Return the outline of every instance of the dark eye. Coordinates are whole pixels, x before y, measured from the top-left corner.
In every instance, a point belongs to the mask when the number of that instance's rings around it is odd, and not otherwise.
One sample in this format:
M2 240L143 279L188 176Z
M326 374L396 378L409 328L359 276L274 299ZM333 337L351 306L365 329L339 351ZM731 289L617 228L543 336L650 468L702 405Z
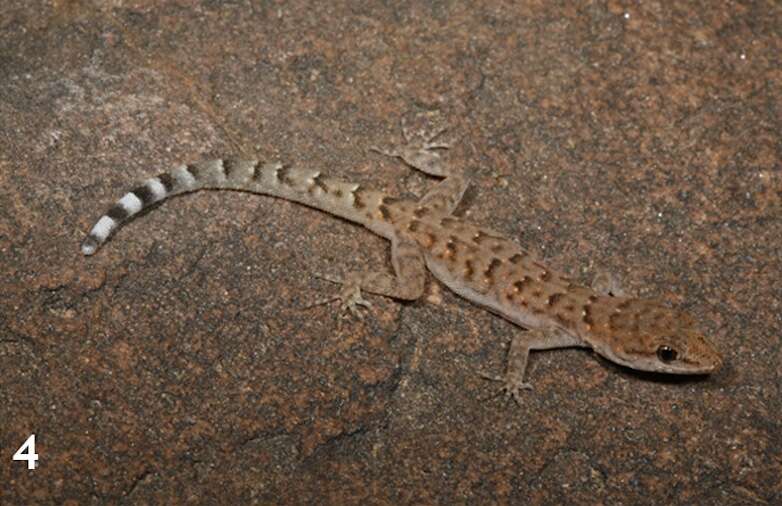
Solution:
M657 350L657 356L659 360L665 363L671 362L677 359L677 352L672 348L666 345L661 345Z

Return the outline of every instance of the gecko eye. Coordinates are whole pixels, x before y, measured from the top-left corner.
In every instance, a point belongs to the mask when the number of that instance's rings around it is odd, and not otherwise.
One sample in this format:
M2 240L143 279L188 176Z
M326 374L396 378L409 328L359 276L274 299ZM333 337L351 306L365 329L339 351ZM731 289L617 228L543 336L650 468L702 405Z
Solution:
M656 353L659 360L665 363L669 363L677 359L678 353L672 348L666 345L663 345L658 348Z

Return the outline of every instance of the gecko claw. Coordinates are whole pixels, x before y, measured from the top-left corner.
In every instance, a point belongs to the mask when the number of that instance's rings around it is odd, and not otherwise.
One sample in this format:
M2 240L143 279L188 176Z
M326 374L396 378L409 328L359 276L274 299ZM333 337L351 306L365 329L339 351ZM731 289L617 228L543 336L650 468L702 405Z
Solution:
M369 147L369 151L377 153L388 157L393 158L401 157L400 153L394 149L385 149L374 145Z

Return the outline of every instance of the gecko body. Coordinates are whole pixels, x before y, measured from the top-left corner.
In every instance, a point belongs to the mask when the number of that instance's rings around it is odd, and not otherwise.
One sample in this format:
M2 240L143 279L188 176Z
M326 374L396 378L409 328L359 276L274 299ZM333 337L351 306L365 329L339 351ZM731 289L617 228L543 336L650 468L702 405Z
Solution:
M455 293L526 329L512 339L505 375L484 377L502 382L501 389L518 401L520 391L530 386L524 380L529 351L568 347L585 347L614 362L638 370L675 374L706 374L719 369L723 358L696 328L692 317L654 301L618 295L621 291L605 282L586 287L544 265L515 242L452 214L469 183L463 176L446 169L437 150L449 147L431 139L412 141L405 132L406 144L394 150L374 150L398 158L427 174L444 178L420 200L397 199L354 183L333 179L324 172L250 160L218 160L181 166L150 179L122 197L95 224L81 246L84 255L92 255L120 225L145 208L171 196L202 189L238 190L274 196L313 207L359 224L390 241L394 274L379 272L358 272L345 275L340 296L344 307L355 313L357 305L367 305L360 291L413 301L423 295L427 269Z

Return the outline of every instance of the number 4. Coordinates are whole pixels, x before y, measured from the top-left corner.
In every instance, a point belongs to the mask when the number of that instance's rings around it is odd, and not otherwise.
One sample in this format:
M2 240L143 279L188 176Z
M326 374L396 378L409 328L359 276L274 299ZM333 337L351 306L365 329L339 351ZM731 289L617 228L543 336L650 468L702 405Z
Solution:
M23 444L16 452L13 456L13 460L27 461L28 466L28 470L34 470L37 466L37 461L39 457L37 453L35 453L35 434L31 434Z

